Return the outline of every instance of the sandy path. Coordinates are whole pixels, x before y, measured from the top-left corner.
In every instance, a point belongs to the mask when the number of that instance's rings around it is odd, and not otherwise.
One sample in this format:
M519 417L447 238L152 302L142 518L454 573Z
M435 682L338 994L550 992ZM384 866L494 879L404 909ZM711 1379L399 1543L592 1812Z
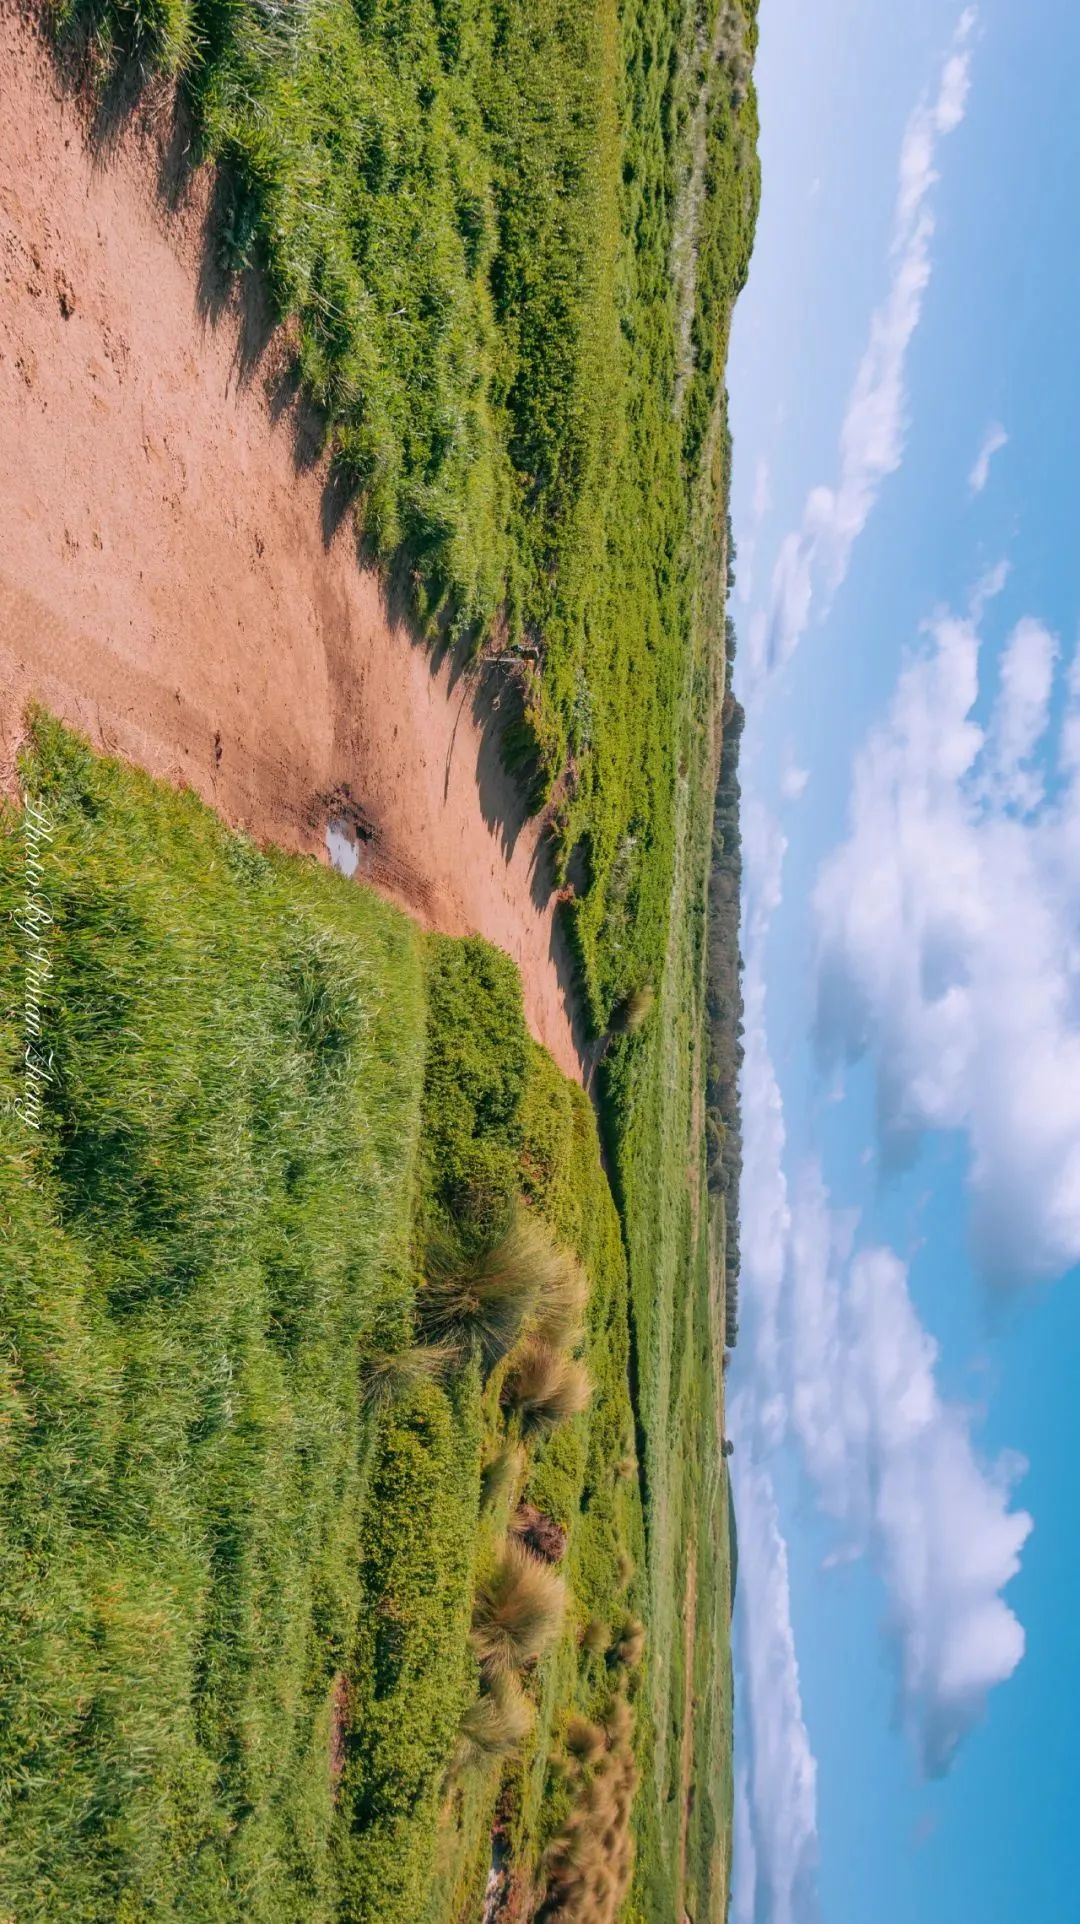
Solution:
M103 156L34 31L0 0L0 757L7 780L27 698L36 697L103 746L170 780L188 783L233 824L290 848L323 852L330 797L345 789L374 832L361 849L362 872L432 926L453 934L478 931L513 955L521 970L529 1025L567 1073L581 1075L568 998L569 959L553 918L545 860L486 726L501 669L455 684L388 614L375 579L357 566L349 516L336 514L301 418L280 400L281 351L259 352L258 316L235 299L215 319L205 280L208 179L187 180L180 207L168 211L155 189L170 170L152 130L128 125Z

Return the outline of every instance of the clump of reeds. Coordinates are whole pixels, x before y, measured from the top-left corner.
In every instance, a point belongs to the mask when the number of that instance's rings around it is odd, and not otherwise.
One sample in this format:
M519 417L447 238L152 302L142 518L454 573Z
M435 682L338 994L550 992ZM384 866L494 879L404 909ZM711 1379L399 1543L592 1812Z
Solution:
M473 1611L472 1644L490 1680L536 1662L559 1634L565 1613L566 1591L563 1580L548 1563L532 1555L512 1536L506 1543L495 1571L479 1585Z
M518 1414L523 1436L543 1434L584 1411L590 1399L592 1387L588 1372L583 1363L537 1337L526 1343L509 1372L503 1390L503 1405Z

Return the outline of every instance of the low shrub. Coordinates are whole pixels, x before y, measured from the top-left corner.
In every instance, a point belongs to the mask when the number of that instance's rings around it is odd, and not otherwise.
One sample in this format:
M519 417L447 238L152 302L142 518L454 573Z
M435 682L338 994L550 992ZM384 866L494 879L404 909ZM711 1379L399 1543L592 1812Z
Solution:
M532 1553L549 1563L558 1563L566 1552L567 1528L531 1504L521 1503L510 1526L514 1534Z

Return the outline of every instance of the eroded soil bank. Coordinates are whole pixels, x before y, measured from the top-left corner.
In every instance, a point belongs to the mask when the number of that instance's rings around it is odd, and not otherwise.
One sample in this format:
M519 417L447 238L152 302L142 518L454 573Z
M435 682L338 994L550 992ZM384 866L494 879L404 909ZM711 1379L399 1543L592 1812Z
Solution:
M358 565L351 517L334 498L311 433L283 377L288 356L263 325L257 289L222 290L207 229L211 179L188 173L164 94L104 134L62 84L33 22L0 3L0 763L9 785L26 702L35 697L102 747L196 790L230 822L265 840L324 855L328 820L361 822L360 869L378 888L445 933L478 932L510 953L521 970L528 1024L566 1073L582 1075L569 994L570 962L555 919L540 832L501 767L491 722L503 669L456 679L390 615L375 576Z

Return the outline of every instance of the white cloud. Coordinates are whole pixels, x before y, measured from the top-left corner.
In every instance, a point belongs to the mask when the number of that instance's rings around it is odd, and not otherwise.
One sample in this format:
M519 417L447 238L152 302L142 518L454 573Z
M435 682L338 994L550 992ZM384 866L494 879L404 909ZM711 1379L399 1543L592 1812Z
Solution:
M765 1015L766 990L765 945L769 924L781 901L783 864L787 843L775 818L758 800L746 804L743 823L744 1059L742 1073L743 1158L740 1197L740 1257L744 1288L752 1295L756 1352L763 1382L775 1383L778 1358L778 1320L790 1219L783 1163L786 1138L781 1093L769 1051ZM761 1409L769 1434L783 1430L785 1411L767 1403Z
M1001 666L999 689L987 745L987 781L996 791L996 799L1028 813L1043 801L1044 783L1041 772L1030 765L1046 730L1059 651L1056 639L1038 620L1024 618L1016 625L1007 644Z
M1080 684L1075 663L1067 676L1056 785L1048 799L1036 757L1045 765L1057 652L1053 636L1033 619L1018 623L1006 647L988 730L975 723L980 647L975 617L940 616L930 627L930 644L903 670L885 723L873 732L855 762L848 837L823 866L814 895L819 928L819 1028L826 1052L872 1055L876 1070L882 1138L887 1151L904 1151L924 1128L961 1129L968 1139L975 1243L988 1272L998 1281L1055 1276L1080 1261L1080 762Z
M792 1620L787 1548L780 1526L775 1494L769 1471L739 1452L732 1461L739 1548L737 1611L741 1713L747 1737L748 1762L740 1769L741 1791L735 1810L739 1829L734 1900L736 1924L750 1924L765 1915L771 1924L804 1924L816 1915L814 1884L817 1850L816 1765L805 1724Z
M962 1737L983 1716L989 1691L1013 1673L1024 1651L1024 1632L1001 1593L1018 1570L1020 1551L1033 1525L1027 1513L1009 1510L1012 1486L1024 1467L1009 1456L986 1468L976 1458L968 1412L941 1397L936 1380L938 1352L911 1302L905 1265L887 1248L870 1248L847 1260L855 1222L831 1211L818 1168L810 1164L800 1177L792 1207L790 1307L784 1354L793 1431L822 1506L844 1533L835 1561L868 1551L881 1573L889 1601L888 1623L896 1643L903 1714L927 1771L945 1769Z
M781 781L781 793L784 800L797 802L804 794L810 778L808 770L790 761L785 768Z
M975 461L969 475L969 486L973 495L981 494L987 485L991 463L995 455L1007 445L1009 437L1001 425L995 422L988 428Z
M886 298L872 317L869 339L850 394L839 440L839 474L835 487L817 486L807 497L800 527L785 536L773 571L769 611L756 647L751 636L751 668L759 674L789 659L806 628L817 589L835 592L846 576L853 546L866 524L884 480L900 466L905 436L905 365L931 275L931 244L935 224L927 202L937 177L935 166L938 144L963 121L970 81L970 46L976 14L971 7L962 14L942 70L936 97L920 101L909 121L902 141L891 246L892 276Z

